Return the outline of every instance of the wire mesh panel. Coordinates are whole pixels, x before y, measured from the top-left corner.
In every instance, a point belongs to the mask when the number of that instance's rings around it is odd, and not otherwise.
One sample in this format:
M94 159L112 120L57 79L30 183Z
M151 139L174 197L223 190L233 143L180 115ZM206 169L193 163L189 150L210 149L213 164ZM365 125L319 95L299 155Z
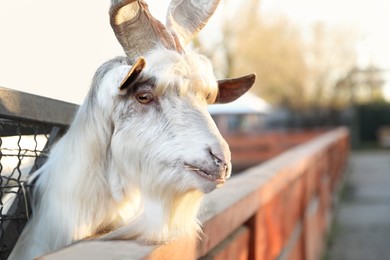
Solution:
M49 145L48 145L50 127L38 124L27 123L23 123L5 119L0 119L0 194L1 198L0 205L0 259L6 259L11 251L31 213L29 194L29 185L26 184L27 177L42 165L48 154Z
M69 125L78 106L74 104L26 93L2 87L0 87L0 199L0 259L6 259L10 253L31 214L29 193L31 187L26 182L28 177L45 162L50 148L55 141L62 135Z

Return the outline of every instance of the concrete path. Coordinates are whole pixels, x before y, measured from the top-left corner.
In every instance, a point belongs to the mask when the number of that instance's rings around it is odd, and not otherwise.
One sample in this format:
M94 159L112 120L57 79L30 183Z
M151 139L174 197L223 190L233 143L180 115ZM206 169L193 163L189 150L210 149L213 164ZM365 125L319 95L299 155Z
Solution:
M351 154L349 169L341 199L335 217L333 230L331 234L330 247L326 259L331 260L390 260L390 151L371 151L369 152L355 152Z

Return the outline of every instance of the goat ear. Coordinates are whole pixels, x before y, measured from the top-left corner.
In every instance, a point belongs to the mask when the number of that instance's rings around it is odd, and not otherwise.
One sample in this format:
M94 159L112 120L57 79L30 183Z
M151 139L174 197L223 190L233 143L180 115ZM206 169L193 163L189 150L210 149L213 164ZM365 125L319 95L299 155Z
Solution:
M130 88L136 83L140 76L142 71L145 67L146 63L146 61L143 57L139 57L129 71L126 76L121 83L119 87L119 91L121 95L125 95L126 94L128 89Z
M250 74L245 76L237 78L226 79L220 80L218 82L218 86L219 90L218 95L214 103L227 103L231 102L235 100L244 94L251 88L254 83L256 78L256 74Z

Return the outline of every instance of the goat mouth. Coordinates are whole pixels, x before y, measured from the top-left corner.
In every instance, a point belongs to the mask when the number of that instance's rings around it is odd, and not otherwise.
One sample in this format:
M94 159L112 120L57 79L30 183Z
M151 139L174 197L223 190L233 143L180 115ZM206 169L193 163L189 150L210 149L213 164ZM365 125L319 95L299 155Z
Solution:
M213 174L207 171L191 165L187 165L187 164L183 166L186 168L186 169L195 173L199 176L209 181L213 182L217 184L221 184L225 183L225 179L226 180L224 175L217 174Z

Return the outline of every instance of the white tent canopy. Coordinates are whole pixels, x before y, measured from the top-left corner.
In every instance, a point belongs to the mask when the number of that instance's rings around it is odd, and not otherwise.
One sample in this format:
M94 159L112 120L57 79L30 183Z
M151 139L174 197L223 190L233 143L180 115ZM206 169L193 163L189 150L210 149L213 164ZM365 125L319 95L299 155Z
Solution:
M208 108L209 113L213 115L220 114L268 114L272 108L271 105L259 97L255 96L256 95L249 93L243 94L243 96L232 102L227 104L221 104L209 105Z

